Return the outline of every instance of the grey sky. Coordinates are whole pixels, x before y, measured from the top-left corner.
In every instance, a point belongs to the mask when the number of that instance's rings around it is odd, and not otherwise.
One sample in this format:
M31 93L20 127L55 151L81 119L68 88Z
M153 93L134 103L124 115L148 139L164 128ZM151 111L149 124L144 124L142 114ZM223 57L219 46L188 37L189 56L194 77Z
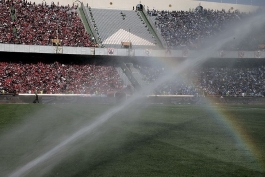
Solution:
M217 2L221 3L220 2L224 3L239 4L251 5L262 6L260 5L265 6L265 0L198 0L196 1L201 1L201 2L205 1L210 2Z

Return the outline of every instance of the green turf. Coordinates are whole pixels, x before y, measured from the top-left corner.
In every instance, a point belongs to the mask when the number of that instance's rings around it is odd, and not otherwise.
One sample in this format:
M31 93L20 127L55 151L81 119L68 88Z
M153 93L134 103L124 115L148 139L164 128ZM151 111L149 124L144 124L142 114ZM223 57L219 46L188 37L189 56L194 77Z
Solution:
M265 176L265 106L245 105L222 106L188 105L176 105L172 106L160 105L136 105L114 115L111 119L84 137L82 137L42 164L33 168L26 176L64 177L111 176L240 176ZM20 165L24 164L37 157L68 137L79 128L90 124L97 119L97 115L101 115L112 107L111 105L48 105L29 104L25 105L0 105L0 177L9 174ZM228 125L237 125L237 132Z

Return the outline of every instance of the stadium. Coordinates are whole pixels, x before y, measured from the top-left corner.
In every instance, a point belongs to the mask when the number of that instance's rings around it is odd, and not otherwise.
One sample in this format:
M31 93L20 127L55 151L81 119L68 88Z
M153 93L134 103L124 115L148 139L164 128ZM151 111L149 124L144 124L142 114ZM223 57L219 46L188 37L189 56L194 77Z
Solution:
M265 176L265 119L265 2L261 0L176 0L153 1L147 0L126 2L119 0L106 1L82 0L32 0L0 0L0 7L0 153L0 176L7 177L42 177L125 176Z

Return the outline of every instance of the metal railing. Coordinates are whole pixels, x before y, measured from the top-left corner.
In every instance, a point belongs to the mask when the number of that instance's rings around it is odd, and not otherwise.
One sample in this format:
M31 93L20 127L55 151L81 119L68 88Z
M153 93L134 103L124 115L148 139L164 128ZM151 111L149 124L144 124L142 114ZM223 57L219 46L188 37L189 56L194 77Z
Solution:
M95 31L94 27L91 22L89 16L88 12L86 8L82 2L81 4L81 8L85 16L87 22L89 26L93 36L97 44L99 44L101 47L102 42L99 40L99 36L98 36L96 31Z
M153 29L157 36L161 42L164 48L167 48L167 44L165 40L161 34L161 32L157 30L156 26L153 21L149 16L145 8L143 6L143 12L149 22L149 23Z

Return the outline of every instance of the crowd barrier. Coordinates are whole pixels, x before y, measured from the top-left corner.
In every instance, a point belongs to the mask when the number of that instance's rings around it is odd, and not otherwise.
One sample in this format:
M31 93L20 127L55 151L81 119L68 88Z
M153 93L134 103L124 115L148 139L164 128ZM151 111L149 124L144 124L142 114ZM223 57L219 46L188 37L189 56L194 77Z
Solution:
M153 95L148 97L148 102L154 104L265 104L265 98L263 97L249 97L251 96L245 97L240 96L234 97L236 96L227 96L223 97L217 96L203 96L183 95Z
M101 96L99 95L81 94L39 94L38 97L38 102L42 104L109 104L116 103L116 99L113 97L108 97L104 95ZM19 94L19 99L24 103L31 103L36 102L36 95L34 94Z
M0 94L0 104L3 103L1 104L12 103L22 103L22 102L17 94L15 97L13 94Z
M176 104L174 105L181 104L265 104L265 97L254 97L248 96L244 97L240 96L241 97L227 96L223 97L217 96L206 96L180 95L149 95L147 96L143 96L140 100L139 98L137 103L142 104L140 103L149 104ZM129 96L125 94L118 94L112 97L106 96L84 94L38 94L38 102L41 104L113 104L120 103L127 100ZM30 104L36 102L36 94L21 94L15 96L11 94L0 94L0 103L4 104L7 103L26 103Z

